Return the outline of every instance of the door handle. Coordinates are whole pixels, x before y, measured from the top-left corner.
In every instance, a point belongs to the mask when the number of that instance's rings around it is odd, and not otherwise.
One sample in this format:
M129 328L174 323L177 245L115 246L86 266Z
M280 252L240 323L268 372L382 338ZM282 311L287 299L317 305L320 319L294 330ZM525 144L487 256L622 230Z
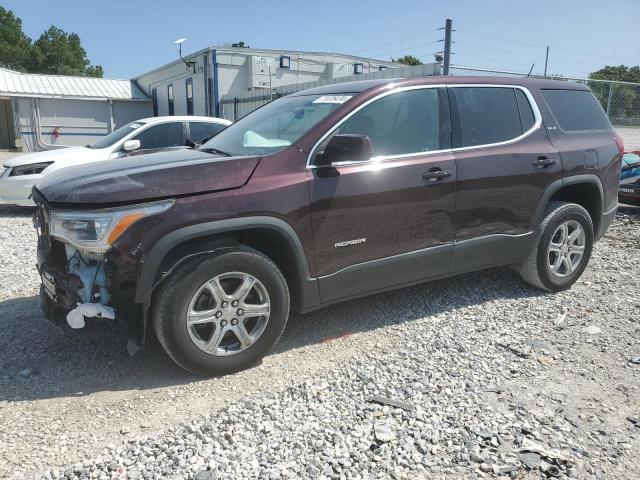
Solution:
M423 179L432 182L436 182L444 178L451 176L452 172L449 170L433 169L423 174Z
M539 156L536 160L532 162L532 165L538 168L545 168L556 163L557 162L553 159L549 158L546 156Z

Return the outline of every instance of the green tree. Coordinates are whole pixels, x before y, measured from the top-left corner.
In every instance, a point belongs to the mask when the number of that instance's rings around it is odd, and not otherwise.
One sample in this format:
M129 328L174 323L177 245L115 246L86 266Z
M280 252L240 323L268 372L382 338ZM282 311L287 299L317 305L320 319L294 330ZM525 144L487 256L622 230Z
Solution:
M21 71L26 71L30 62L32 51L31 39L22 31L22 23L21 19L15 16L12 11L7 10L0 6L0 66L11 69Z
M0 6L0 66L22 72L103 77L103 69L100 65L91 66L79 37L76 33L68 34L59 28L52 26L47 30L34 43L22 30L22 21L11 12Z
M91 77L102 78L104 73L103 70L102 66L98 65L94 65L96 66L90 66L86 68L85 73L86 76Z
M588 84L594 94L608 114L614 125L640 125L640 86L590 81ZM590 74L589 78L593 80L607 80L640 83L640 66L636 66L628 67L624 65L606 66Z
M235 42L231 44L231 47L242 48L250 48L249 45L246 45L245 42L241 41L237 42Z
M423 63L417 57L410 55L405 55L405 56L395 59L392 58L391 61L403 64L415 66L413 65L422 65Z
M74 33L68 34L55 26L51 26L33 44L34 51L33 60L30 71L38 73L87 76L101 77L103 73L102 66L91 66L78 35Z
M628 67L624 65L620 65L618 66L606 66L597 71L590 74L589 77L590 79L622 81L640 83L640 66Z

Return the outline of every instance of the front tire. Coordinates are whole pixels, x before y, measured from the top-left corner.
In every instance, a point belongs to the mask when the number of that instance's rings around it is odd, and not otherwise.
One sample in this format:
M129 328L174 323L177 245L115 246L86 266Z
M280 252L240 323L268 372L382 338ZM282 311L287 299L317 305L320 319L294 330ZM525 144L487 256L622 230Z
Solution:
M594 241L594 232L592 220L588 212L582 206L572 203L555 201L549 203L545 211L545 216L539 227L535 242L528 256L519 267L519 273L524 281L535 287L552 292L557 292L570 288L582 274L587 265L591 255Z
M285 329L288 318L290 301L288 287L282 274L272 261L257 251L244 247L238 247L231 250L226 249L203 260L187 262L176 270L161 286L154 297L153 321L156 335L169 356L178 364L189 371L206 376L229 374L249 367L261 360L277 342Z

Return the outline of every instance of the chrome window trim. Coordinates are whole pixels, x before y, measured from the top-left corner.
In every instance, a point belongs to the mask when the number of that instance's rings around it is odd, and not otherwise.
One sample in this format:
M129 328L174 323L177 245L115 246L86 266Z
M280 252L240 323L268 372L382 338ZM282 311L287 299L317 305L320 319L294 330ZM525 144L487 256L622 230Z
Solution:
M521 90L525 95L532 109L535 121L530 129L515 138L495 143L420 152L372 157L366 160L335 162L329 166L342 166L375 163L392 160L447 153L451 153L506 145L515 143L529 136L542 125L542 117L538 106L531 92L525 87L519 85L501 84L435 84L433 85L423 85L393 88L370 99L349 113L338 122L315 143L308 156L306 165L306 169L326 168L326 166L319 166L311 163L318 147L346 121L365 107L374 102L389 95L406 91L436 88L511 88Z

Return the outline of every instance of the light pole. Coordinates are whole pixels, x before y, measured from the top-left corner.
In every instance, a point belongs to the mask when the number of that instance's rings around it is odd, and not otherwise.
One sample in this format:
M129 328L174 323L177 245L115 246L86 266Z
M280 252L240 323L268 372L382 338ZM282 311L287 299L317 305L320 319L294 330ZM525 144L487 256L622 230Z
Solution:
M192 68L193 69L193 73L195 73L196 62L190 61L186 61L182 56L182 43L187 39L185 38L180 38L173 42L173 43L178 45L179 47L179 55L180 59L184 62L187 68L187 69Z

